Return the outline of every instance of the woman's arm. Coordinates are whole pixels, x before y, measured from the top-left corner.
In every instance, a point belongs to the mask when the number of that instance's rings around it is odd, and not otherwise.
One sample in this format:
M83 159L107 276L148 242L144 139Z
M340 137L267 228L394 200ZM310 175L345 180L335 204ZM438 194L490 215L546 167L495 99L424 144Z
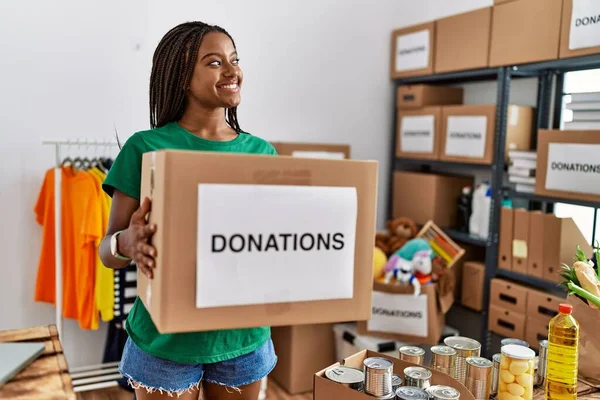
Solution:
M107 233L101 242L99 249L100 258L105 266L114 269L120 269L128 266L129 262L112 256L110 241L113 234L119 231L123 231L118 237L118 251L121 255L132 259L144 274L152 278L152 270L155 265L156 249L147 242L156 231L156 225L149 225L146 221L146 217L150 210L151 204L150 200L146 198L141 204L135 199L117 190L114 190Z

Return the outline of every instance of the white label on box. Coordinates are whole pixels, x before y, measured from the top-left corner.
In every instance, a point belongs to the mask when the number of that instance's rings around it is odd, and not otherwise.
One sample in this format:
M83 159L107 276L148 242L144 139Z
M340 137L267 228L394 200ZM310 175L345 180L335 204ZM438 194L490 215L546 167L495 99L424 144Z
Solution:
M445 155L454 156L478 158L483 158L485 154L486 137L487 129L487 116L449 116L447 119L447 125Z
M547 169L545 187L548 190L554 190L597 195L600 195L600 144L594 145L595 144L549 143L548 154Z
M371 318L367 323L367 329L370 331L391 333L423 337L428 337L428 309L427 294L422 294L418 296L386 293L377 291L373 291L372 296L372 314Z
M293 151L291 155L294 157L305 158L335 159L338 160L345 158L345 154L342 152L315 151Z
M596 0L573 0L573 5L570 28L569 45L569 49L572 50L600 46L600 1Z
M428 29L399 36L396 37L396 60L395 67L397 72L422 69L429 67L430 43L430 31Z
M421 116L406 116L401 118L401 133L400 138L401 150L408 153L412 152L419 153L432 153L434 149L434 134L435 116L431 115L425 115Z
M196 305L199 308L352 298L354 282L354 259L357 212L357 195L355 187L336 187L230 184L198 184L197 266Z

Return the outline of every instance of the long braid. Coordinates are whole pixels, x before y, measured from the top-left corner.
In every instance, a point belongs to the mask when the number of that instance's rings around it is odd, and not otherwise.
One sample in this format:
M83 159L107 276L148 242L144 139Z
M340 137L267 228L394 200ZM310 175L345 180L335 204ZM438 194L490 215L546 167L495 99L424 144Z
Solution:
M235 48L235 43L229 33L219 26L209 25L202 22L186 22L171 29L162 39L157 47L153 57L153 63L150 81L149 99L150 111L150 124L152 128L160 127L170 122L179 120L183 115L185 108L186 92L192 77L200 45L205 34L212 32L219 32L228 36L232 41ZM242 132L237 117L237 107L226 109L226 121L230 127L238 132Z

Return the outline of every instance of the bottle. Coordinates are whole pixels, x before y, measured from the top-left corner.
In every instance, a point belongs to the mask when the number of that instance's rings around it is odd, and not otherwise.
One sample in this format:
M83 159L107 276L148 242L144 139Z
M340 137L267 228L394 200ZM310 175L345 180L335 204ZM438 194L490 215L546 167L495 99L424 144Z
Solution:
M462 192L458 199L457 203L457 229L462 232L469 232L469 220L471 213L472 191L471 186L466 186L462 188Z
M559 304L559 314L552 318L549 324L549 331L547 357L547 371L545 389L545 399L559 400L577 399L578 354L579 334L579 324L572 315L572 306L568 304Z
M479 235L482 239L487 239L489 234L490 217L491 203L491 189L488 185L482 203L482 210L480 214Z

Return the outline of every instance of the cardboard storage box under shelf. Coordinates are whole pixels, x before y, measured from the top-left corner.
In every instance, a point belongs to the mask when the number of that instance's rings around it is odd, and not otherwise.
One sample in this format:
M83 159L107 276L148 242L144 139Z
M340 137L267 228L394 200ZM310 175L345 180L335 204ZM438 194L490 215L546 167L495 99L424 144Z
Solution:
M429 106L437 106L463 103L464 90L460 88L420 84L413 85L400 85L397 89L397 106L400 110L411 109L417 109Z
M440 159L444 161L480 164L492 164L495 138L496 105L461 105L457 106L442 106L442 126ZM510 105L508 111L506 134L506 155L511 150L529 150L531 146L533 115L533 108Z
M435 25L435 22L430 22L399 29L393 31L391 37L390 78L395 79L406 77L433 74Z
M513 244L514 222L514 214L512 208L502 207L501 210L500 220L498 254L498 268L512 271L512 252Z
M521 339L525 339L526 316L522 313L508 310L490 303L489 310L488 328L490 332L496 333L502 336Z
M326 378L325 373L328 368L342 365L363 370L364 360L371 357L383 357L393 362L393 373L400 375L404 382L405 380L404 370L408 367L417 365L402 360L379 353L368 350L364 350L328 367L318 372L314 376L314 400L335 400L339 399L348 400L371 400L375 398L369 395L337 383ZM443 385L452 387L459 391L461 400L475 400L473 396L466 387L456 380L445 374L435 370L431 370L432 376L430 380L432 385Z
M496 278L491 280L490 291L490 304L500 307L504 309L523 314L526 313L529 290L525 287L506 280Z
M287 142L273 142L272 144L277 151L278 155L308 158L339 159L347 159L351 158L351 149L350 145L344 144L333 144L311 143Z
M590 1L564 0L563 4L560 47L560 58L567 58L595 54L600 53L600 27L598 17L600 14L600 2L596 1ZM573 8L575 4L578 8Z
M371 312L372 269L377 183L377 163L368 161L310 159L281 156L165 150L143 154L141 197L151 197L153 202L149 222L158 225L152 242L157 249L156 267L153 280L138 272L138 293L159 332L167 333L214 330L263 326L281 326L369 319ZM252 205L252 213L248 213L248 204Z
M492 21L492 27L490 53L490 67L517 65L557 59L559 54L560 26L563 0L516 0L494 6Z
M540 130L538 134L538 143L535 194L600 203L600 163L597 158L600 153L600 131L574 131Z
M528 263L529 223L530 222L529 215L529 211L525 209L513 209L513 216L514 220L513 225L512 252L512 271L525 275L527 273Z
M528 316L526 326L525 340L529 343L530 347L535 349L539 349L539 342L548 339L548 333L549 325L543 320L532 318Z
M423 173L399 171L394 173L393 202L393 218L406 217L410 218L420 225L424 225L430 220L435 222L439 227L444 228L455 226L457 213L457 200L461 194L464 186L473 185L473 178Z
M436 21L436 34L434 68L435 73L441 73L473 69L484 68L489 65L489 57L492 13L492 7L485 7L477 10L440 19Z
M439 159L439 137L441 130L442 119L441 106L430 106L419 109L411 110L399 110L397 117L397 149L396 154L398 157L418 159Z
M462 277L462 283L461 304L464 306L476 311L482 311L483 307L485 269L485 265L480 262L465 262L463 266Z
M560 304L566 302L566 297L563 298L548 294L531 288L528 293L527 308L527 314L528 318L534 319L542 322L543 324L548 325L551 319L558 314L558 308Z

